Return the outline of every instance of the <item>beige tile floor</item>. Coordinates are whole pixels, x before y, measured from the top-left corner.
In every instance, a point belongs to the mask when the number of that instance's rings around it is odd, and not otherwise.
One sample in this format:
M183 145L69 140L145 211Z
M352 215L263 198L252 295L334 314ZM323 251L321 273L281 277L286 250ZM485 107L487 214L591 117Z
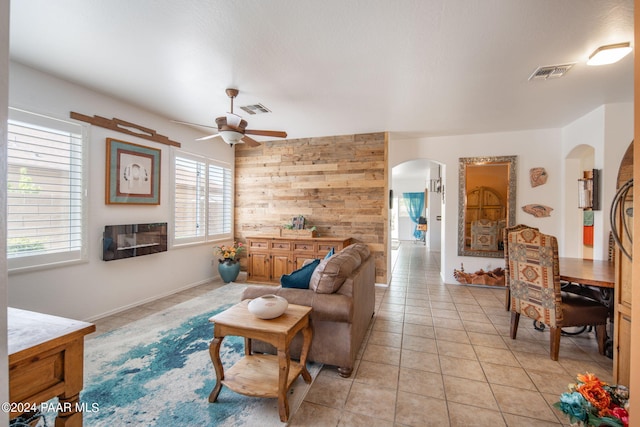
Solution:
M510 314L504 310L504 290L443 284L439 272L439 253L429 253L422 244L403 242L394 261L392 281L388 287L376 287L376 312L351 378L345 379L339 376L335 367L325 366L313 384L305 400L290 422L291 426L549 426L568 425L568 420L551 406L577 374L585 371L594 372L602 379L611 382L612 360L598 354L594 334L562 338L559 362L550 361L548 351L549 333L535 331L531 322L521 319L517 340L509 338Z
M550 361L548 353L549 332L536 332L529 321L521 319L517 341L509 338L510 314L504 310L504 290L443 284L439 272L439 253L430 253L421 243L403 242L394 254L393 273L390 286L376 286L376 312L364 341L352 377L342 379L334 366L324 366L299 409L291 419L289 426L395 426L535 426L552 426L569 425L565 416L550 406L579 372L592 372L611 383L612 360L598 354L594 334L562 338L559 362ZM199 286L97 321L97 331L92 337L205 293L222 283Z

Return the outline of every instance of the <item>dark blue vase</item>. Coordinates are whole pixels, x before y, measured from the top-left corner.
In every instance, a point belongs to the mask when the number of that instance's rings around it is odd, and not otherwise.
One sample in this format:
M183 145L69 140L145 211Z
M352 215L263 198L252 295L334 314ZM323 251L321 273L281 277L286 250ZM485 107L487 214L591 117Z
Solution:
M240 263L234 260L228 259L219 260L218 269L220 276L225 284L235 281L240 271Z

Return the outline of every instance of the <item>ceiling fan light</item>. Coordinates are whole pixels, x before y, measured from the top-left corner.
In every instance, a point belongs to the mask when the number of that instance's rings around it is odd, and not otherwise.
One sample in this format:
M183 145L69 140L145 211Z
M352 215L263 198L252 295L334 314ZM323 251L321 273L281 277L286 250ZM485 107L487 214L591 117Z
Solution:
M242 119L240 116L232 113L228 113L226 117L228 126L237 127L239 127Z
M606 65L614 63L620 60L625 56L630 53L632 49L629 42L625 42L623 43L613 44L599 47L592 53L587 62L587 65Z
M241 133L236 131L230 130L221 130L223 131L219 131L219 134L226 143L230 145L234 145L243 142L241 141L244 136L245 135Z

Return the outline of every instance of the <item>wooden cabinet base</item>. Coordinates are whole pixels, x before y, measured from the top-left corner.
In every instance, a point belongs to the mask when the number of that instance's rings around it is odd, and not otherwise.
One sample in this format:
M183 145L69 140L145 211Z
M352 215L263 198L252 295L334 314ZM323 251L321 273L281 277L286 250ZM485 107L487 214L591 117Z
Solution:
M27 411L11 411L10 418L14 419L24 412L29 412L33 406L42 405L53 397L59 397L59 402L56 407L58 415L55 421L55 427L81 427L83 418L79 401L79 394L83 387L84 336L95 331L95 325L89 323L13 308L8 308L9 392L10 403L16 405L16 409L23 408Z
M247 282L279 285L281 276L300 268L307 259L323 259L333 247L336 253L351 244L351 238L327 237L306 238L300 237L257 236L247 238L248 258L248 269Z

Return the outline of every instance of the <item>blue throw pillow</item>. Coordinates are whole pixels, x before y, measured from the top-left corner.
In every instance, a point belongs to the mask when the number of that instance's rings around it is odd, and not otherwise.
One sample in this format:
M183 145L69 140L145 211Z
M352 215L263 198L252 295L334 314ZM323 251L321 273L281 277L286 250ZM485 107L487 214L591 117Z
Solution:
M308 289L311 277L314 271L321 261L319 259L315 259L307 264L301 268L295 271L290 274L282 276L280 281L283 288L293 288Z
M328 259L329 258L335 254L335 249L333 246L330 251L327 254L324 259Z

